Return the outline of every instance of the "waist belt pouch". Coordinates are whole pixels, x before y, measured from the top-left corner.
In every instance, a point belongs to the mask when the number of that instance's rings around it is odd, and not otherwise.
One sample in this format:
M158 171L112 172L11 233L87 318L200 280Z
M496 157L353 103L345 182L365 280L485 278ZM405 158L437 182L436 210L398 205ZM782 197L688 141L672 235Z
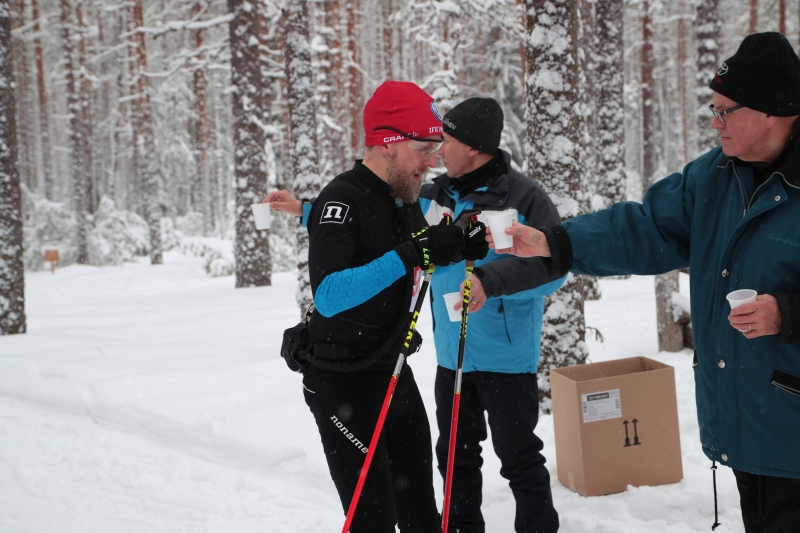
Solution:
M337 316L327 318L314 311L308 321L310 338L316 343L351 345L359 348L363 352L369 352L379 349L391 336L392 330L353 321ZM363 358L363 354L356 356Z
M315 360L342 361L349 361L362 359L370 355L370 351L362 348L351 345L343 344L315 343L313 346L313 356Z
M284 331L283 340L280 353L290 370L300 373L304 373L309 364L305 356L311 351L314 346L310 341L308 333L308 324L304 321L299 323L295 326Z

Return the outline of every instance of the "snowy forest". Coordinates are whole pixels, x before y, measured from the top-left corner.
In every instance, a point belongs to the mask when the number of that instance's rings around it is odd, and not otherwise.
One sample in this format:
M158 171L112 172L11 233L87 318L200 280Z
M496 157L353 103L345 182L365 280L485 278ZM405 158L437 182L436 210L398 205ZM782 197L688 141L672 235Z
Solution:
M0 7L0 334L25 333L24 272L51 268L44 258L45 250L58 250L58 268L73 264L114 266L143 255L159 266L167 249L203 258L209 276L232 276L240 288L270 285L273 272L298 271L297 304L302 311L312 302L307 278L307 234L294 217L275 215L270 231L255 231L250 207L272 190L287 188L298 197L311 197L364 152L360 112L375 88L386 79L411 80L433 95L442 112L471 96L492 96L502 105L506 118L501 147L512 154L514 164L547 189L564 219L627 199L636 200L654 182L717 144L710 122L708 81L722 60L732 54L745 35L758 31L780 31L800 45L800 2L793 0L356 0L156 0L2 0ZM546 368L586 360L583 298L601 298L596 280L571 277L548 301L541 364ZM656 277L659 349L676 352L691 342L688 305L680 298L677 272ZM546 410L549 382L540 376L541 399Z

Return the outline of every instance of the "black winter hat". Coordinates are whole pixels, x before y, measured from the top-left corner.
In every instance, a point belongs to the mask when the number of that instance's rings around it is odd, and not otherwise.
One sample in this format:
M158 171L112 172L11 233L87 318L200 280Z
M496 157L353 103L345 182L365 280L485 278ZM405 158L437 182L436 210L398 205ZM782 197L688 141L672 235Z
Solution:
M722 64L709 85L712 90L746 107L775 116L784 117L800 115L800 59L784 35L776 32L765 32L749 35L744 39L736 53Z
M504 114L498 102L491 98L473 97L461 102L446 113L443 119L443 131L463 143L479 151L493 156L499 147L504 120Z

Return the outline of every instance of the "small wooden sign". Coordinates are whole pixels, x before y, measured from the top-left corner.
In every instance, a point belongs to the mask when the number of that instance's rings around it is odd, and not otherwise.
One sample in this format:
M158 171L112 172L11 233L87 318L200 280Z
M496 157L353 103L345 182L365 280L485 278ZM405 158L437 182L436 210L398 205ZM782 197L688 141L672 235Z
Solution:
M54 275L55 271L55 263L59 261L59 254L58 250L45 250L44 257L45 261L50 262L51 267L51 271Z

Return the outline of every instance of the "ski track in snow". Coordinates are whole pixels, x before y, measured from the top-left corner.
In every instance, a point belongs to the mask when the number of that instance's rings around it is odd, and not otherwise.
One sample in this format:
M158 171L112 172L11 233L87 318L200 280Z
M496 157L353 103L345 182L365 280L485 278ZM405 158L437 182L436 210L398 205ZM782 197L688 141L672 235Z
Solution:
M289 532L340 532L344 514L327 470L316 427L301 394L300 376L289 371L277 354L283 330L300 320L295 300L295 272L273 274L273 286L234 290L232 277L209 278L203 270L202 260L168 251L164 265L152 267L145 259L118 267L73 266L50 272L26 272L28 334L0 337L0 532L4 533ZM711 466L699 447L690 352L657 354L653 278L634 277L624 280L601 280L602 300L586 303L587 325L598 328L606 342L589 341L592 362L643 355L675 366L685 480L675 485L633 488L611 496L583 498L560 484L556 475L552 416L541 417L537 433L543 440L563 533L676 532L708 531L713 521ZM488 440L484 445L484 511L488 533L513 533L514 500L506 481L499 475L500 465ZM427 343L410 359L436 436L433 391L435 364L429 308L423 307L419 328ZM726 533L743 532L735 481L729 468L718 469L720 520ZM441 481L434 471L437 497L441 503Z

